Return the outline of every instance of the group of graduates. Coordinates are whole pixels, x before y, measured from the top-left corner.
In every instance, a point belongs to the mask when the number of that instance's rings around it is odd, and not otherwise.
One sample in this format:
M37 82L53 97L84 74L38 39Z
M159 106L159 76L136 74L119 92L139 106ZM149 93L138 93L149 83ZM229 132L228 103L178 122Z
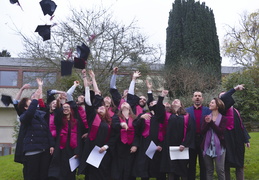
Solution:
M226 165L228 159L228 173L230 167L238 167L242 172L244 164L244 143L249 143L249 137L242 123L239 113L231 106L235 103L231 95L236 91L244 88L241 84L226 93L222 93L220 98L214 98L210 103L209 108L202 106L202 92L195 92L193 99L194 105L185 109L181 101L177 98L171 103L163 102L169 91L163 90L155 101L152 92L152 85L148 80L146 83L148 91L147 96L137 96L134 91L136 80L142 74L138 71L134 72L129 88L121 95L116 87L116 79L118 72L118 68L114 67L110 83L110 96L103 97L95 79L95 75L93 71L82 70L82 76L85 90L83 95L78 96L75 101L72 94L80 82L74 80L74 84L67 92L55 90L48 90L46 102L43 101L42 89L43 81L37 78L38 88L30 98L21 98L22 91L30 87L26 83L20 90L13 104L20 118L20 125L15 154L15 161L23 164L23 174L25 180L44 180L48 179L69 180L76 180L76 173L84 174L86 180L132 180L139 177L143 180L154 178L161 180L189 179L196 180L196 158L198 153L200 156L200 177L205 172L205 179L213 179L214 166L212 161L215 161L218 179L230 179L230 175L225 174ZM189 159L170 160L169 146L178 146L180 152L189 147ZM98 168L86 162L91 152L97 145L99 152L105 154ZM147 156L146 152L151 142L158 146L152 159ZM71 171L69 159L73 157L80 161L77 170ZM240 151L238 155L233 151Z

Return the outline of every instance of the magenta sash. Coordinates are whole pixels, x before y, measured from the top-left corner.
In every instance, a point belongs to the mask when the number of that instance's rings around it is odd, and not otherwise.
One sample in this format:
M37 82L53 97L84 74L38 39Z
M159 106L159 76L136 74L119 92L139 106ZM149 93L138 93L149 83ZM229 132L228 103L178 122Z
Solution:
M230 107L227 111L226 115L227 121L226 129L231 130L234 128L234 108L232 107Z
M95 118L92 124L90 131L89 136L88 136L91 141L95 139L98 131L99 125L100 127L101 119L97 113L95 117Z
M149 137L150 129L150 120L145 120L145 127L143 133L142 131L142 135L145 139L148 135ZM152 116L151 113L146 113L149 114Z
M89 128L86 118L86 113L83 107L79 106L78 107L78 111L84 125L87 130Z
M189 116L189 114L185 114L187 115L184 115L184 136L182 141L186 140L185 139L188 126Z
M78 135L77 128L77 122L74 118L73 121L75 122L74 126L71 126L70 138L70 142L69 143L71 148L73 149L77 147L77 133ZM66 146L67 139L68 133L68 121L67 123L63 125L60 133L60 149L64 149ZM72 119L71 120L72 122Z
M128 121L128 127L127 131L126 129L121 129L121 139L122 143L127 144L132 144L134 139L134 132L133 119L130 117ZM123 120L121 117L120 120L121 124L122 122L126 123L126 120Z
M142 113L143 113L143 108L139 105L137 105L136 108L136 116L137 116Z
M51 133L53 137L56 137L56 127L54 121L54 114L50 114L49 119L49 128Z

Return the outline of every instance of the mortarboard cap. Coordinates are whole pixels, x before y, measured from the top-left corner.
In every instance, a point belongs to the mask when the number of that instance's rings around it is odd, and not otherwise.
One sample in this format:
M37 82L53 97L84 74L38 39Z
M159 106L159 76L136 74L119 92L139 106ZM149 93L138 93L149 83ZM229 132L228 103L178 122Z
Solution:
M43 41L48 40L50 39L50 35L51 35L50 29L51 25L41 25L37 26L37 27L35 31L35 32L39 32L38 33L43 39Z
M7 95L2 95L1 100L6 107L7 107L11 104L13 104L12 97Z
M40 3L40 5L42 9L44 15L49 14L51 16L53 15L55 10L57 6L54 1L48 0L42 0Z
M71 61L65 60L67 61L62 60L61 63L61 76L67 76L72 74L73 61Z
M80 69L85 69L86 64L86 60L82 59L83 58L78 58L74 57L74 67Z
M78 57L83 59L87 60L90 53L90 50L88 46L86 46L83 42L81 46L77 46L77 49Z
M18 0L10 0L10 3L13 4L18 3Z

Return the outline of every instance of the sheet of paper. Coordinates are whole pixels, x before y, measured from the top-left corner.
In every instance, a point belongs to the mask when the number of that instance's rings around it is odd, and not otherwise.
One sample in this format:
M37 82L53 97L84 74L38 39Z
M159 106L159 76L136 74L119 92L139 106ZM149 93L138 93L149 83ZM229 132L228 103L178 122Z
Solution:
M78 167L80 162L78 158L74 158L76 157L74 156L70 158L69 161L71 172L72 172Z
M157 149L157 145L152 141L151 141L149 146L147 150L146 151L146 155L151 159L152 159Z
M102 152L104 153L99 153L100 147L96 146L95 146L88 157L86 161L89 165L90 164L95 167L98 168L103 158L106 153L106 151Z
M189 159L189 148L187 148L185 147L183 151L179 151L179 146L170 146L169 148L170 158L171 160L184 159Z

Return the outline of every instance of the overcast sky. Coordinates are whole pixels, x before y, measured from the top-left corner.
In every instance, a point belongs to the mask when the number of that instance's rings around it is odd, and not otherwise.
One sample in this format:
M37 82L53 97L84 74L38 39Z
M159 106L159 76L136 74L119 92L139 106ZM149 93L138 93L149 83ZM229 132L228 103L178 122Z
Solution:
M55 16L52 23L49 20L49 15L44 16L39 4L40 0L19 0L23 10L17 5L9 3L9 0L0 0L0 50L6 49L11 53L12 57L18 57L19 52L23 50L21 39L15 32L15 28L22 31L24 34L29 35L33 33L38 25L50 24L65 17L69 14L69 7L82 7L89 8L101 6L106 7L110 7L113 11L118 21L122 21L126 24L134 19L138 21L138 25L141 29L142 33L150 37L150 43L155 44L160 44L165 50L166 31L168 20L169 12L172 8L173 0L53 0L57 4L57 8L54 14ZM240 19L240 15L245 11L249 13L254 12L259 8L259 0L204 0L200 2L205 2L207 6L213 10L215 18L220 44L223 40L226 25L237 26ZM228 58L223 57L222 65L232 65L233 63Z

